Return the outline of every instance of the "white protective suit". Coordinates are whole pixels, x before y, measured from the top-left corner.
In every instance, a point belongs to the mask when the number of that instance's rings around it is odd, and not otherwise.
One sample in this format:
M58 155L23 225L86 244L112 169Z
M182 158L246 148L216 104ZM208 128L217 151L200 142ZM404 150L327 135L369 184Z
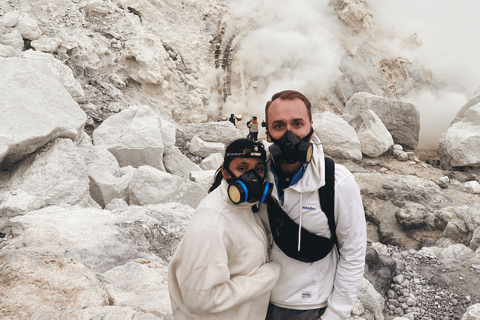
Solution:
M280 272L279 263L268 262L268 247L266 231L258 215L252 212L250 203L235 205L229 199L227 193L227 184L225 180L200 203L168 267L168 284L174 320L193 319L223 319L265 320L271 290L276 283Z
M306 263L287 257L275 243L271 250L270 259L280 263L282 267L280 277L271 294L271 303L282 308L301 310L306 310L327 307L321 320L335 320L349 317L363 280L366 247L367 241L365 216L359 188L352 174L343 165L335 164L335 213L336 230L340 252L340 260L336 247L323 259L312 263ZM323 148L318 138L314 135L311 140L314 145L313 157L299 181L285 189L282 208L289 216L295 222L311 233L325 237L331 238L328 220L320 207L318 189L325 184L325 168ZM275 177L269 168L266 179L275 184ZM280 203L276 184L271 195ZM266 211L263 207L260 213L264 222L269 221L266 217Z

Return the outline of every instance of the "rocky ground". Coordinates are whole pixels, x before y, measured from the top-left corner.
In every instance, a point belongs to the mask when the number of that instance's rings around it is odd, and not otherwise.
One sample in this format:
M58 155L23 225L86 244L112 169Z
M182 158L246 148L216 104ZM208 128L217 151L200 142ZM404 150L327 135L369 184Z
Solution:
M447 245L452 243L444 240L442 231L423 229L406 232L403 241L396 239L395 243L401 242L407 245L381 245L378 241L383 240L376 222L369 218L367 229L369 241L378 252L396 259L397 265L392 284L386 295L386 301L384 314L386 320L401 316L411 319L460 319L468 307L480 302L480 265L477 269L469 265L445 263L434 256L418 251L422 245L441 245L442 241ZM389 153L376 158L365 158L360 161L353 162L336 159L337 162L342 163L348 167L354 172L362 169L387 175L412 175L427 180L438 182L440 178L448 176L451 182L443 186L443 193L464 203L480 203L480 195L466 192L462 182L473 181L479 177L468 172L443 170L436 150L424 149L414 150L418 161L398 161ZM364 199L367 212L369 199Z

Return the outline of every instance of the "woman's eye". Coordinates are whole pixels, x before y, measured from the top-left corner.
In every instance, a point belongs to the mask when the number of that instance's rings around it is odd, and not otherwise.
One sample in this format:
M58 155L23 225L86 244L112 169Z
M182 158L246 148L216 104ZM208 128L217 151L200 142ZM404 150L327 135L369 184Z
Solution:
M264 168L256 168L256 171L259 173L263 173L264 172Z

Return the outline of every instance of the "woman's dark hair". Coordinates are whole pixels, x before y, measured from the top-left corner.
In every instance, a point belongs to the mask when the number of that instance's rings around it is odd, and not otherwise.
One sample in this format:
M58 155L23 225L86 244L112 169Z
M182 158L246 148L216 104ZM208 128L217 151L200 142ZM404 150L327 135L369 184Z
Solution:
M229 154L241 153L245 150L253 150L255 146L259 147L262 151L264 148L260 142L255 142L248 139L242 139L238 139L229 144L226 148L225 152L224 161L223 165L218 168L215 174L214 182L208 192L209 193L216 189L220 185L223 178L222 170L221 170L224 166L228 169L232 160L236 158L242 156L229 156ZM265 157L263 156L261 160L266 161ZM262 153L262 155L265 155L264 151Z

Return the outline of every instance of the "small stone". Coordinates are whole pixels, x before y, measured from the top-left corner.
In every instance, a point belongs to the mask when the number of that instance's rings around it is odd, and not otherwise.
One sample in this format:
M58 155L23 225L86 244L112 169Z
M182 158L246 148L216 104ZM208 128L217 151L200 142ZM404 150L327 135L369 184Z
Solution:
M394 299L395 297L395 292L392 290L388 290L387 295L389 299Z
M389 305L396 307L398 307L400 305L398 301L399 300L393 299L389 299L388 301Z
M411 298L408 298L406 303L407 303L408 306L412 307L416 305L416 303L415 299L414 299L410 297Z
M452 299L451 302L453 306L459 305L458 304L458 300L456 299Z

